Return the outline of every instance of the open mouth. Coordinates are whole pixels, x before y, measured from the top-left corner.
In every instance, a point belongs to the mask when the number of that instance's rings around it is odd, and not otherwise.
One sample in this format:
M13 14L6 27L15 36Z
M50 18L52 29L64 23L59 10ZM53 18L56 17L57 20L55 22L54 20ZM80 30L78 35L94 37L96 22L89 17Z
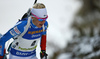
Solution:
M41 26L44 24L39 24Z

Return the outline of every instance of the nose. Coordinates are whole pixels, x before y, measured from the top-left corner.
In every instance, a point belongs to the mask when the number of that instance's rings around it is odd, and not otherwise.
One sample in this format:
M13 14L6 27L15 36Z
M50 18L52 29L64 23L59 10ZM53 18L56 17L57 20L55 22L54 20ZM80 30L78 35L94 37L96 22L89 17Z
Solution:
M42 21L41 22L41 23L45 23L45 20L44 20Z

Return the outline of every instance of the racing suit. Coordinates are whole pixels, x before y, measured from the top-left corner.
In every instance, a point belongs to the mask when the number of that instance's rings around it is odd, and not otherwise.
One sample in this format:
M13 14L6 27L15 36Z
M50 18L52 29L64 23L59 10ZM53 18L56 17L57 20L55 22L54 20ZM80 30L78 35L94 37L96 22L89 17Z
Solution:
M10 38L14 38L15 39L12 44L11 46L9 59L37 59L36 54L36 49L38 41L41 40L41 45L40 43L41 49L42 50L46 50L46 31L48 24L47 20L44 24L44 29L43 31L43 27L39 28L32 23L32 19L30 17L30 24L26 32L25 31L25 35L24 33L22 37L21 35L24 31L26 29L27 21L28 23L28 18L25 18L24 21L20 21L6 33L1 37L0 42L4 42L4 43L10 39Z

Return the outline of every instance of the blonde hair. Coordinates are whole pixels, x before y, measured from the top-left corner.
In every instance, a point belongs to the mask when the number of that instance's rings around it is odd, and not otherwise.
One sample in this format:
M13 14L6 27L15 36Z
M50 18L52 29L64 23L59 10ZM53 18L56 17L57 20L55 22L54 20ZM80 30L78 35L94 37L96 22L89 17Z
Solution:
M46 6L42 3L38 3L34 4L33 8L38 9L46 8L44 7Z

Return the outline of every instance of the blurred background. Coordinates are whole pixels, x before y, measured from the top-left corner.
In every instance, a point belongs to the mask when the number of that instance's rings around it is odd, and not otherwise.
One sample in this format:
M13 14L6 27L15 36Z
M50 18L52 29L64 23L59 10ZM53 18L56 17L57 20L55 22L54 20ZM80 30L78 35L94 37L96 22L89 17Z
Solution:
M38 2L44 3L46 6L48 12L48 16L49 16L48 20L47 20L49 24L47 35L47 47L48 59L100 59L100 23L100 0L38 0ZM15 25L19 18L20 20L22 16L26 11L33 6L33 4L34 0L0 0L0 33L4 34L5 33L11 28ZM37 53L38 51L37 56L40 59L39 55L40 51L40 48L38 44ZM8 46L8 44L14 39L12 39L8 41L6 45L6 49Z

